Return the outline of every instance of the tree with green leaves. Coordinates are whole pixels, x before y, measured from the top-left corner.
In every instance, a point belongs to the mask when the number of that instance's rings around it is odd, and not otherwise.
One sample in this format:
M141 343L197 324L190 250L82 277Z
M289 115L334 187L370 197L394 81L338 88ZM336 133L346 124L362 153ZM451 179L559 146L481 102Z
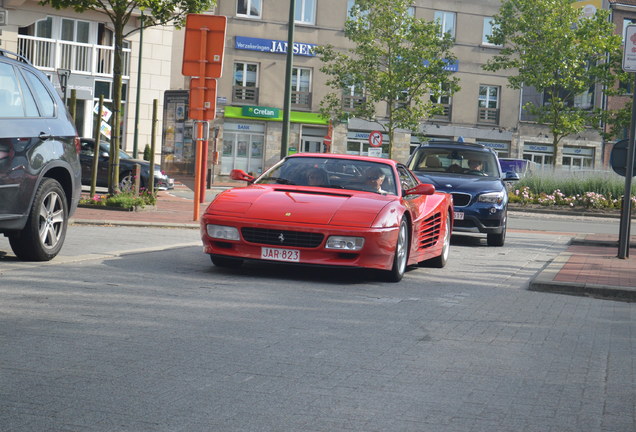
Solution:
M327 95L321 102L321 114L333 121L344 121L353 117L375 122L388 133L390 147L388 156L392 158L394 134L398 128L417 131L419 125L422 120L441 111L441 107L430 99L451 94L459 89L457 78L453 77L449 67L456 59L451 50L454 41L449 34L441 35L441 26L437 23L418 19L409 13L410 0L356 0L345 24L345 35L355 46L349 50L339 50L330 45L320 46L315 50L324 63L320 70L328 76L327 85L336 91ZM360 96L346 108L343 104L343 93L352 91ZM386 115L379 111L386 106Z
M138 0L134 1L114 0L41 0L40 4L44 5L48 4L57 9L70 8L80 13L89 10L100 12L106 15L111 22L114 34L113 89L113 118L111 144L109 191L111 193L118 189L120 136L122 89L122 79L123 45L124 39L142 28L171 24L178 28L184 24L187 14L204 12L211 9L215 4L216 0ZM130 24L132 16L140 13L143 10L143 21L138 25L125 33L126 26Z
M619 91L617 84L620 75L621 51L621 36L614 34L614 26L609 19L609 11L599 9L592 17L583 16L582 9L574 6L575 0L504 0L498 13L493 18L493 31L489 41L503 47L483 68L489 71L498 71L504 69L517 69L517 74L509 77L509 85L513 88L533 87L544 96L541 106L528 101L523 108L536 117L537 121L548 126L553 138L553 161L555 165L558 146L563 138L590 128L601 129L604 114L600 108L589 109L576 103L577 98L591 90L603 88L607 95Z

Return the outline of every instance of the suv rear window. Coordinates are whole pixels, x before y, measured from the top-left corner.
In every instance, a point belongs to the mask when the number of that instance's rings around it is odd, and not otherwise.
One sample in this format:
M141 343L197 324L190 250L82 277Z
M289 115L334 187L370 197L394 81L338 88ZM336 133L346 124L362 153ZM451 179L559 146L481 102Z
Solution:
M16 75L11 64L4 63L0 63L0 117L24 117L24 111L21 103L22 99L20 96L19 85L16 79Z
M55 104L51 96L40 80L30 71L26 70L26 75L30 85L34 90L36 99L38 100L41 111L40 114L43 117L53 117L55 114Z
M22 75L16 71L12 65L5 63L0 63L0 117L11 118L34 117L53 117L55 113L55 103L43 84L38 77L30 71L24 70L31 84L31 88L35 89L37 98L43 111L41 116L30 89Z

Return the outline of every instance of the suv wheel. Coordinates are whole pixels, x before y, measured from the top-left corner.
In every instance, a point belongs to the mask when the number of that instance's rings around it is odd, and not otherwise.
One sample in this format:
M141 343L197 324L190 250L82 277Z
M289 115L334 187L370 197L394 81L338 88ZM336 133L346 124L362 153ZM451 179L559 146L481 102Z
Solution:
M68 221L68 208L65 195L61 186L55 179L45 178L39 186L36 192L34 201L26 225L21 231L8 237L13 251L20 260L47 261L55 257L62 247L65 237Z
M487 235L487 242L488 246L504 246L507 227L507 211L503 218L502 225L502 229L501 233L497 234L492 233Z

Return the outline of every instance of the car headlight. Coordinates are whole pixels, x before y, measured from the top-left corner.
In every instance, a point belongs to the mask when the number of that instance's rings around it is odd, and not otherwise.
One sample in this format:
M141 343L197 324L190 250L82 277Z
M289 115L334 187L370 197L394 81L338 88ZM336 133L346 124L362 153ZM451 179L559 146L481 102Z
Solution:
M364 238L360 237L336 236L330 236L326 243L326 249L332 249L350 251L357 251L363 248L364 242Z
M492 193L487 193L483 194L478 197L478 201L481 202L497 204L501 204L503 202L504 198L504 192L490 192Z
M208 224L206 227L207 233L209 237L214 238L226 240L240 240L238 229L234 227L218 225Z

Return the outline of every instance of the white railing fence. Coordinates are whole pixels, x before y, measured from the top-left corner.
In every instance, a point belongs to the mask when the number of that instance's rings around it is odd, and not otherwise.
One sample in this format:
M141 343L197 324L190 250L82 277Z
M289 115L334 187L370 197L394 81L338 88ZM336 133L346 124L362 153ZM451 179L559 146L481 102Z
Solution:
M35 66L43 70L55 71L59 68L71 70L71 73L111 77L113 73L114 55L114 48L110 46L95 45L22 35L18 35L18 53L26 58ZM129 78L130 68L130 49L123 48L122 74L124 78Z

